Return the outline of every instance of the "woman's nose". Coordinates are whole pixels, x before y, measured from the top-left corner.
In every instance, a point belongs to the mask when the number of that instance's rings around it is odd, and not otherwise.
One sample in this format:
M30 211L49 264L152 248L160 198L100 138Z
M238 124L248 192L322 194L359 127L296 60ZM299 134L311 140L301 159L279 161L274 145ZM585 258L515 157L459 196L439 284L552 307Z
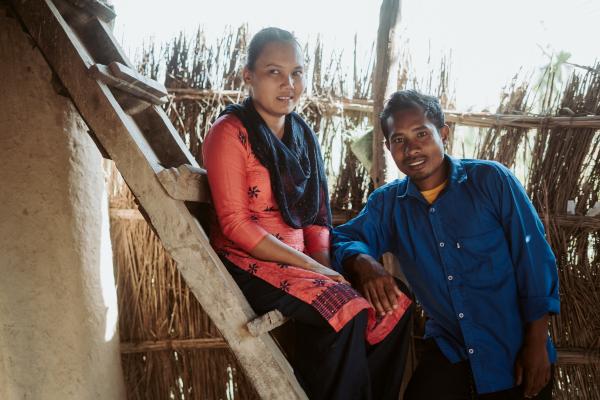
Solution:
M282 85L284 87L289 87L294 88L295 82L294 83L294 78L290 73L288 76L284 75Z

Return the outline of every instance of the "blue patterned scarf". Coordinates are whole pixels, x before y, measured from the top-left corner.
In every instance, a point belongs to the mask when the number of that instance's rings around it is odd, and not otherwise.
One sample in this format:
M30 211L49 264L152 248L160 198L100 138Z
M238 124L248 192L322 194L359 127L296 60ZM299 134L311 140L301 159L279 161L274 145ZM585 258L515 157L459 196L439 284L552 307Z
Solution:
M285 117L285 128L283 138L279 139L270 129L254 107L252 98L248 97L240 104L229 105L219 116L231 113L240 119L247 131L249 140L252 150L259 161L269 172L273 192L280 211L285 222L292 227L297 229L311 225L319 225L331 227L331 215L326 178L319 143L313 131L297 113L293 112Z

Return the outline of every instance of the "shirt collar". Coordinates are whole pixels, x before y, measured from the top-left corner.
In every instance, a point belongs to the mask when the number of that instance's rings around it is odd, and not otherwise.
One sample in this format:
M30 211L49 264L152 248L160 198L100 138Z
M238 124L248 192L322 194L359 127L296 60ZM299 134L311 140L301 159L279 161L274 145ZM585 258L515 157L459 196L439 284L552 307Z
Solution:
M467 180L467 175L462 162L461 159L455 158L445 153L444 158L444 162L449 163L450 169L447 190L456 185L461 183ZM406 177L406 183L407 183L403 192L396 197L401 198L405 198L409 196L424 200L417 186L411 181L409 177Z

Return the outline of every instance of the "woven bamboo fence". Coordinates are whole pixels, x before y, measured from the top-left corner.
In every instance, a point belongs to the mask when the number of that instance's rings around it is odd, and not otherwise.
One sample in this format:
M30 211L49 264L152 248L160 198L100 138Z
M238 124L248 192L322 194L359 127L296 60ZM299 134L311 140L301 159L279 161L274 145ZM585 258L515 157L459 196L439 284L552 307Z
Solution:
M600 187L599 135L600 93L598 76L590 72L584 76L574 76L568 88L552 105L556 109L568 108L576 114L565 118L553 109L540 116L529 114L534 100L528 87L515 83L507 89L497 113L462 114L448 111L447 118L456 137L448 150L453 154L495 159L516 170L526 184L539 212L544 215L550 241L559 261L561 285L562 314L552 320L552 331L558 345L564 349L557 373L556 398L600 399L600 367L598 353L600 346L600 314L595 310L600 298L599 257L599 219L582 216L597 200ZM132 197L113 168L111 172L111 226L118 290L122 357L129 399L253 399L257 397L221 336L190 292L158 240L139 212ZM349 148L358 132L368 132L371 128L370 114L372 110L370 80L373 61L373 51L365 57L355 49L352 72L347 74L341 64L342 54L326 51L319 39L304 48L307 65L308 92L298 110L317 131L321 143L332 190L333 223L346 220L360 210L371 188L367 172ZM171 95L166 111L200 165L202 141L213 121L226 104L239 101L245 95L240 72L248 36L244 26L226 34L215 43L208 43L201 30L191 39L181 35L161 48L151 47L144 50L139 70L146 75L164 80ZM450 83L449 59L443 58L419 79L410 67L410 55L402 54L398 88L415 88L438 95L446 108L452 109L453 92ZM576 200L576 215L566 215L567 200ZM464 125L479 127L464 130Z

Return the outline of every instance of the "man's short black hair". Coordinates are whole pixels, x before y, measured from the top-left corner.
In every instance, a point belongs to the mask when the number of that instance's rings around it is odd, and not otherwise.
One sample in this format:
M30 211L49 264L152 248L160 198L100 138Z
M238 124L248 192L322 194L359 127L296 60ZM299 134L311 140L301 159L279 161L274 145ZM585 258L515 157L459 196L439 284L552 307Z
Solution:
M439 100L435 97L423 94L413 90L402 90L394 93L386 103L383 111L380 116L380 122L383 133L386 139L389 137L388 125L387 121L395 112L417 108L422 109L425 115L438 129L444 126L445 122L445 118Z

